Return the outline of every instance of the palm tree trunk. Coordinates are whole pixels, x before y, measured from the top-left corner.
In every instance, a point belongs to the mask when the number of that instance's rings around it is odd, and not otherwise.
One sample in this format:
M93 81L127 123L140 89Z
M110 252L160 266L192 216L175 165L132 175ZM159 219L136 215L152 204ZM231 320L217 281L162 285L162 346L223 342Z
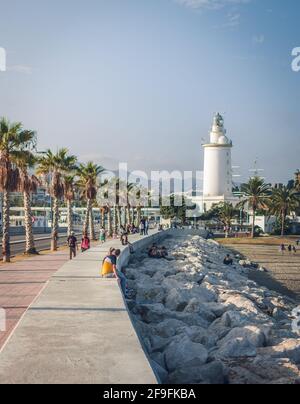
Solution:
M111 207L110 209L109 207L107 216L108 224L108 236L111 237L112 235L112 222Z
M255 215L255 211L253 211L252 227L251 237L254 238L255 238L255 217L256 219Z
M73 218L72 205L72 201L68 199L67 200L67 217L68 235L70 236L72 234L73 230Z
M104 228L105 226L105 212L104 208L102 208L100 209L101 219L101 227Z
M94 221L94 216L92 207L91 206L90 213L90 239L94 241L96 240L95 230Z
M51 251L57 251L58 245L58 238L59 218L59 202L58 198L54 197L53 204L53 221L52 234L51 247Z
M121 213L121 208L118 204L117 209L117 215L118 229L120 229L122 224Z
M3 235L2 244L3 258L3 262L6 263L10 262L10 237L9 233L10 223L9 212L10 214L10 209L9 192L5 191L3 193Z
M127 219L127 223L125 224L130 225L132 221L131 220L131 214L130 207L131 206L127 205L126 209L127 215L126 213Z
M282 214L282 223L281 236L284 237L285 233L285 219L286 217L284 211Z
M113 233L116 235L118 232L118 223L117 212L117 208L118 207L114 206L113 211Z
M33 228L32 224L33 222L33 218L31 208L31 198L29 193L24 191L23 195L24 201L25 222L26 244L25 254L37 254L37 251L35 247L33 232Z
M128 226L127 225L127 209L125 206L123 210L124 214L124 227Z
M138 227L140 225L141 219L141 206L139 206L137 207L137 211L136 226Z
M88 233L90 221L90 212L92 204L90 199L87 200L86 214L84 223L83 228L83 232L84 236L85 234L87 235Z

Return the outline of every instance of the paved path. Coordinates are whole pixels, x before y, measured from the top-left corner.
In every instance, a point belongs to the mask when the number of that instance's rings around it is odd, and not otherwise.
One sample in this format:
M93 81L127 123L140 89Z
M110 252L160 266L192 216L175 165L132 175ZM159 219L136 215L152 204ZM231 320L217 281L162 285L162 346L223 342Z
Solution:
M300 302L300 251L299 249L296 255L286 252L283 257L279 252L279 245L268 245L232 244L226 245L225 247L230 248L242 254L251 260L259 263L264 267L268 269L268 273L256 271L252 273L251 278L264 286L277 291L290 297Z
M0 350L3 345L29 306L42 290L49 279L68 259L67 251L63 250L55 253L30 258L17 262L0 266L0 308L5 309L7 319L6 332L0 332Z
M104 245L99 245L71 262L67 262L51 279L37 300L32 304L9 340L0 353L0 383L9 383L42 384L49 383L58 384L63 383L78 384L82 383L93 384L109 383L116 384L155 384L157 381L129 317L118 283L115 279L103 279L99 277L100 265L110 246L119 246L120 241L110 241ZM131 242L141 240L140 236L132 236ZM140 244L148 241L144 239ZM126 257L125 251L122 257Z

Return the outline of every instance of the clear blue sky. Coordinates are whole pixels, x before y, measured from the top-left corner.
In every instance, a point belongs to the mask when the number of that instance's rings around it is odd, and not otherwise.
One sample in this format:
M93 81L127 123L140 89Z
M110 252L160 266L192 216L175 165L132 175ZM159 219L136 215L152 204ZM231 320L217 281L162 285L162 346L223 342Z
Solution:
M294 73L291 68L291 50L300 45L300 3L295 0L56 0L0 0L0 46L7 49L8 72L0 73L0 116L6 116L13 120L21 120L25 126L38 131L40 149L65 146L84 160L91 158L111 169L119 160L129 162L130 169L167 169L202 170L203 158L201 139L207 137L214 111L224 112L228 134L234 142L233 160L245 180L256 156L269 181L287 181L300 165L300 73Z

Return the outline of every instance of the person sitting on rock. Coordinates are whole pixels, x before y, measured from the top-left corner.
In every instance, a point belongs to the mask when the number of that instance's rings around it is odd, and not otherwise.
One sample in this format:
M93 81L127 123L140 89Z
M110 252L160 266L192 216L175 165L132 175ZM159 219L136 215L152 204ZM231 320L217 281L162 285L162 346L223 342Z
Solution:
M227 254L223 261L224 265L231 266L233 265L233 260L229 254Z
M149 248L148 252L148 256L151 258L157 258L158 254L158 249L156 244L153 244L152 247Z

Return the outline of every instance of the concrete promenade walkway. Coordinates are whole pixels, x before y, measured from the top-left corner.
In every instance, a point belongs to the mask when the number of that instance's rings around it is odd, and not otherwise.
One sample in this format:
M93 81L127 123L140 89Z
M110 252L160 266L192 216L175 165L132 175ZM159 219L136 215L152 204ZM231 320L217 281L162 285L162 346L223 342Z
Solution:
M156 379L129 318L119 287L115 279L100 279L99 273L102 260L111 246L119 247L120 242L116 240L93 248L88 252L80 255L74 260L65 264L52 277L47 285L35 302L31 305L13 334L0 353L0 383L44 383L68 383L73 384L82 383L93 384L110 383L114 384L157 383ZM132 236L130 242L139 241L141 236Z
M39 294L51 276L69 259L67 250L63 250L55 253L24 259L8 264L0 265L0 307L6 311L6 332L0 332L0 349L14 329L19 321L30 305Z

